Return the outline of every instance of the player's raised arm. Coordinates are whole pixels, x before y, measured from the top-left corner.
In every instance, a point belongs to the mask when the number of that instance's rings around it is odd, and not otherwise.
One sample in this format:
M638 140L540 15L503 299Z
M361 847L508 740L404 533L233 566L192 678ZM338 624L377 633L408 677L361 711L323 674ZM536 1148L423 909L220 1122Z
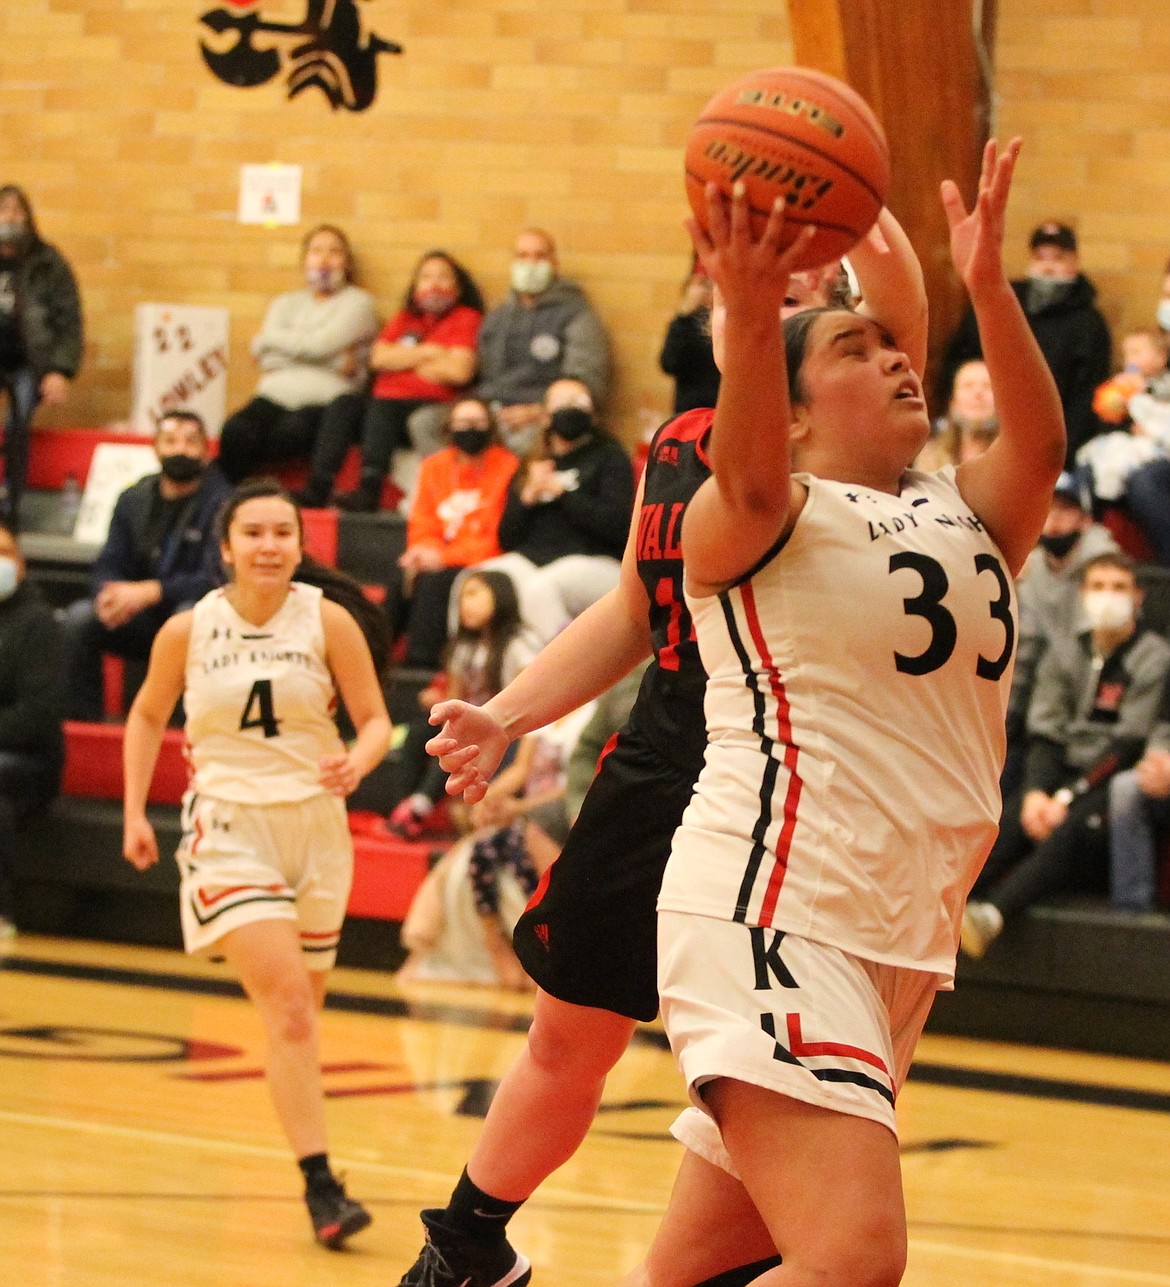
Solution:
M1002 254L1004 215L1021 142L1017 137L1000 152L994 139L985 148L977 198L973 210L968 213L955 184L948 180L942 184L942 200L950 226L952 259L970 294L1000 422L999 437L981 457L963 464L956 473L961 493L998 544L1014 574L1018 572L1042 530L1054 485L1062 468L1066 449L1064 419L1056 384L1003 268Z
M847 258L856 275L863 296L857 312L873 319L890 332L921 378L924 374L927 355L928 327L928 303L921 265L906 234L890 210L883 208L874 227L849 251Z
M778 198L759 237L752 232L746 189L737 181L730 201L712 184L708 186L708 217L706 229L692 219L688 225L700 256L717 289L725 315L722 334L722 377L709 450L713 477L702 485L688 508L683 526L688 585L701 591L725 585L751 566L777 540L789 518L792 488L788 436L791 414L785 371L784 342L780 312L786 296L789 277L816 230L808 226L785 248L783 244L784 203ZM687 532L700 528L702 539L688 541Z

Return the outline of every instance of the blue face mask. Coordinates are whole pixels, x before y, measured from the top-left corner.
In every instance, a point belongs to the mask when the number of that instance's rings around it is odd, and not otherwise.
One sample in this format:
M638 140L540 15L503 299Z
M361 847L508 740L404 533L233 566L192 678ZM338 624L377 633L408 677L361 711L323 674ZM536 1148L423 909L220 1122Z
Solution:
M0 601L6 601L13 595L18 585L18 569L16 561L9 557L0 557Z

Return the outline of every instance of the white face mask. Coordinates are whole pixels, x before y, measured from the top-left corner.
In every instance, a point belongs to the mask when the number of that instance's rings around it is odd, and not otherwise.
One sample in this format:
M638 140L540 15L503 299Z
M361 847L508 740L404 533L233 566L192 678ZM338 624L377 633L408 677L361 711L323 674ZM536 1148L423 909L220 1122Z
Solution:
M1156 317L1159 327L1163 330L1170 331L1170 298L1160 300L1157 308Z
M311 289L320 293L333 294L340 290L346 283L346 278L343 270L335 267L318 267L306 269L306 279Z
M1085 619L1091 630L1119 630L1129 625L1134 621L1135 609L1133 596L1125 592L1108 590L1086 591L1082 596L1082 608Z
M15 560L6 556L0 558L0 601L6 601L14 594L19 582L18 575L18 567Z
M510 277L512 288L519 294L537 295L546 290L551 283L553 275L553 266L549 260L518 260L512 261Z

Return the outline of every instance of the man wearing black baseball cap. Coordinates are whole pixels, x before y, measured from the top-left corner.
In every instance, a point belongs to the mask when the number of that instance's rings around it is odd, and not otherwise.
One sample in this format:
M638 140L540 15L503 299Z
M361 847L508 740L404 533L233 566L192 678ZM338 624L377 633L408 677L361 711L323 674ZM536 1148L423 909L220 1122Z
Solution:
M1025 310L1028 320L1056 381L1064 408L1067 430L1067 462L1070 467L1079 447L1103 428L1092 409L1093 391L1111 375L1111 339L1106 321L1095 305L1096 288L1080 270L1077 237L1071 226L1057 221L1044 221L1033 230L1029 240L1030 257L1026 276L1011 283ZM964 362L983 355L972 309L968 308L945 352L939 378L940 397L946 396L958 367Z

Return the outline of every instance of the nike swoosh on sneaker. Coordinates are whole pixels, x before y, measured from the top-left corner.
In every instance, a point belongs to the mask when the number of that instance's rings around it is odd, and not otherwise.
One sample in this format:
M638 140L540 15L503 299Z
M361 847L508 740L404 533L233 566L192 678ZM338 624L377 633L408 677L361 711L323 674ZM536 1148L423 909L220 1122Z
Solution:
M507 1219L507 1213L486 1212L476 1207L473 1212L476 1216L487 1219ZM465 1287L465 1284L460 1284L459 1287Z

